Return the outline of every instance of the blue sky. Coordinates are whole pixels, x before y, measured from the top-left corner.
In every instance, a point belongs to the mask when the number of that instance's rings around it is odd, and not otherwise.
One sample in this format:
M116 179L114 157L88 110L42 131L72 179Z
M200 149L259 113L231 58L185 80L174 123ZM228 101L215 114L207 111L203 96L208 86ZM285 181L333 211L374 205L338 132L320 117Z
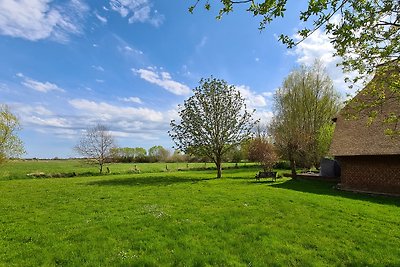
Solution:
M198 7L193 14L188 13L188 8L195 0L109 0L105 1L71 0L60 1L42 0L2 0L0 6L0 102L8 104L21 121L23 129L19 133L27 152L26 157L39 157L44 158L77 156L73 149L84 129L99 123L109 126L120 146L141 147L148 148L154 145L162 145L171 149L172 142L167 133L171 119L177 118L177 106L190 96L192 88L196 87L200 79L212 75L238 87L246 98L249 106L257 110L256 116L267 122L272 116L272 95L292 69L301 64L310 64L319 57L334 80L335 87L344 95L349 92L343 81L343 74L335 65L338 59L332 57L333 50L326 35L319 31L293 50L288 50L278 42L276 36L282 33L293 35L301 25L298 19L298 11L306 6L306 1L290 1L285 19L279 19L262 32L258 30L259 19L251 16L241 8L217 21L217 5L210 12Z

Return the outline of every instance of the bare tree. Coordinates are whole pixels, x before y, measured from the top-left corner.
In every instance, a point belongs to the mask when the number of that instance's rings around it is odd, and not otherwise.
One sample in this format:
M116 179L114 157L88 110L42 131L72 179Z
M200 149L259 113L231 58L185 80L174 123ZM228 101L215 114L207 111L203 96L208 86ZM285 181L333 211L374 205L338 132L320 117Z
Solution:
M258 136L251 140L249 147L248 154L249 161L250 160L256 162L257 162L261 165L264 170L264 172L271 171L278 159L275 149L272 143L270 142L269 141L267 137L264 137Z
M95 160L99 167L100 174L102 173L104 164L111 157L111 153L112 149L116 147L114 138L107 127L99 124L94 127L88 128L74 149L81 155L91 159Z

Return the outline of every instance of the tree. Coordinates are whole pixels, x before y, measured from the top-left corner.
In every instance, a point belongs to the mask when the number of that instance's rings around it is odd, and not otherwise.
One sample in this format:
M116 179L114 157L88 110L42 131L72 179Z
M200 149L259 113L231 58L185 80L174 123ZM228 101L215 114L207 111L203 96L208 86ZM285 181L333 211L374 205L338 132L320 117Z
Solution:
M169 162L188 162L189 158L188 155L187 155L181 151L176 149L173 153L171 157L169 158Z
M134 148L135 150L135 161L139 159L142 159L146 157L147 152L145 148L140 147L136 147Z
M117 147L110 149L110 157L114 160L112 161L121 162L133 162L135 157L135 148L126 147L122 148L120 147Z
M75 146L75 150L81 155L91 159L95 160L99 167L99 172L102 173L104 163L106 163L111 157L113 149L116 147L114 138L108 128L109 127L99 124L95 126L87 129L77 145Z
M332 142L335 125L334 123L327 123L320 127L321 128L317 131L316 144L316 155L321 157L326 156L330 156L328 155L331 142Z
M1 163L12 157L17 157L25 153L24 147L22 142L16 134L17 131L21 129L20 123L17 117L12 113L7 105L0 104L0 163Z
M241 162L241 161L244 157L243 152L241 148L241 145L237 145L237 146L232 147L225 155L223 159L224 161L228 161L233 163L237 163Z
M170 154L170 152L162 146L158 145L159 146L154 146L148 149L148 155L150 159L150 161L157 162L165 162L168 158Z
M361 75L354 79L357 80L374 72L379 65L395 60L399 60L400 52L400 1L396 0L315 0L308 2L308 7L298 15L300 20L305 26L296 33L301 37L298 41L284 34L280 35L279 40L291 48L303 41L318 29L323 28L330 38L338 56L343 57L342 65L345 71L356 71ZM262 18L259 29L263 29L275 19L279 17L283 18L286 11L287 0L220 0L222 6L217 17L219 19L225 14L232 12L235 4L247 5L247 11ZM200 2L205 2L205 8L210 10L209 0L194 0L194 5L188 8L191 13ZM312 27L307 26L309 21L312 21ZM338 20L332 18L336 15L340 16Z
M264 172L271 171L278 159L275 149L272 143L270 142L269 142L268 138L258 136L251 140L250 145L249 143L248 157L250 161L257 162L263 167L264 171Z
M293 177L296 177L296 162L306 167L317 166L320 159L326 152L327 145L321 150L322 144L318 142L331 142L326 138L322 138L321 136L328 124L332 124L332 119L336 114L340 108L339 94L334 90L331 80L318 61L311 67L307 67L303 66L289 74L289 75L275 94L274 117L270 127L271 133L276 146L282 156L286 157L290 162Z
M217 170L217 178L221 177L221 167L223 156L233 147L238 145L244 140L248 138L255 123L252 119L253 112L249 112L246 107L244 100L239 91L232 85L228 85L225 81L211 77L206 79L201 79L200 85L193 90L194 95L190 97L184 102L183 106L179 106L179 110L180 122L171 121L171 130L169 133L179 150L193 153L200 156L206 156L215 163Z

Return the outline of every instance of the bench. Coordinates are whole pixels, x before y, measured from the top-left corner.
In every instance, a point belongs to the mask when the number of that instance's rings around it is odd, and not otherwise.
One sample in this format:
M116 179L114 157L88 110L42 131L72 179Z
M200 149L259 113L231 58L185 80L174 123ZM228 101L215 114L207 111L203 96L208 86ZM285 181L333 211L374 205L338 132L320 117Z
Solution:
M255 175L255 179L258 181L262 178L272 178L273 181L276 181L276 176L277 172L267 171L269 172L261 171L259 173Z

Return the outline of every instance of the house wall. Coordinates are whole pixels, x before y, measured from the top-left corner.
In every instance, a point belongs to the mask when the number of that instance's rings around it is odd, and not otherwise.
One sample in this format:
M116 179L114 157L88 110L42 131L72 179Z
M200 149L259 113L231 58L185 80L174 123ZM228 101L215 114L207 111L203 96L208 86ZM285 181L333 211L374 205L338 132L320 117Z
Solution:
M400 155L393 155L391 156L341 156L336 157L341 167L341 189L356 190L380 193L396 194L400 195Z

